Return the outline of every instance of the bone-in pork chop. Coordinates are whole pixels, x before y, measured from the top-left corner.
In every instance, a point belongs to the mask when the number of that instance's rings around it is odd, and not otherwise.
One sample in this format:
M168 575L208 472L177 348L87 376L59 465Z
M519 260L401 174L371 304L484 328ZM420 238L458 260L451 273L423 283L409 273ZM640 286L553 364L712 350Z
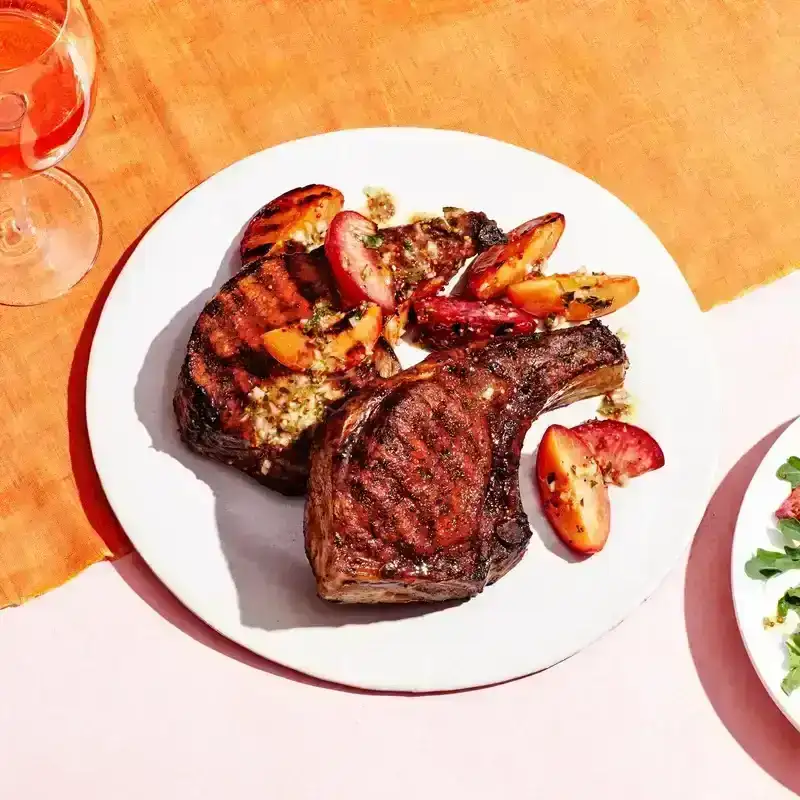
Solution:
M606 393L622 385L628 363L622 343L601 322L556 331L476 344L431 355L415 367L374 385L346 403L328 422L314 446L305 523L306 551L317 580L318 594L325 599L359 603L437 601L471 597L507 573L523 556L531 534L520 496L518 475L522 443L532 421L543 412L583 399Z

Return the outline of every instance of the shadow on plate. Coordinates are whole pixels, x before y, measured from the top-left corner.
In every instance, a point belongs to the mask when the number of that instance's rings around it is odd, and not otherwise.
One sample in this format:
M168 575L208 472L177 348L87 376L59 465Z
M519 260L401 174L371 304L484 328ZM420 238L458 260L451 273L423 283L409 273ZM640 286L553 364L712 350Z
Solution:
M132 547L114 514L103 491L91 453L88 435L86 415L86 389L89 360L93 341L105 303L116 281L130 257L142 239L162 215L183 198L179 197L141 232L124 250L102 285L87 315L73 354L68 381L67 394L67 416L71 467L80 501L92 528L114 554L118 556L131 552Z
M800 735L772 701L755 672L746 653L735 619L730 578L732 541L739 509L751 479L770 447L790 423L786 423L768 435L743 456L721 483L710 503L694 540L687 567L685 590L685 620L691 653L703 687L718 716L743 749L770 775L796 793L800 793L800 771L796 768L800 757Z
M151 437L153 447L179 462L210 488L214 495L216 519L221 544L238 596L241 621L246 627L274 630L322 626L329 627L402 619L436 612L454 604L368 607L329 604L317 598L312 572L305 556L302 533L304 498L285 498L262 486L243 474L190 452L180 440L172 407L172 398L190 334L198 315L223 282L237 272L240 267L237 238L227 252L213 285L185 306L155 339L149 349L139 374L135 390L135 404L137 415Z

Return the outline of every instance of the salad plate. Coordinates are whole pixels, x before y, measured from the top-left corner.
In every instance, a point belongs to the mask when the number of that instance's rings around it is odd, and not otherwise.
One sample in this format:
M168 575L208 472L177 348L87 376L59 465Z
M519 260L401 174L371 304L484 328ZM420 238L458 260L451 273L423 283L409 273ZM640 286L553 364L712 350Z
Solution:
M796 420L781 435L764 458L753 477L744 498L737 521L733 542L731 569L732 591L737 622L748 654L758 675L772 699L790 721L800 730L800 640L796 608L800 608L800 515L799 493L792 498L792 490L800 485L800 420Z

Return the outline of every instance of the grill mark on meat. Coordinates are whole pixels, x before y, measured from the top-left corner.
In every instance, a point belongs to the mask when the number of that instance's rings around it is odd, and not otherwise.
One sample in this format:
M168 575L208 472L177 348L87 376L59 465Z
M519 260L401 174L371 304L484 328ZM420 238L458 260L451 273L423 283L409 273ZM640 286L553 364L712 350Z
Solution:
M261 346L260 337L265 331L309 317L313 301L324 299L335 307L339 297L328 289L334 282L324 255L297 253L252 262L224 285L202 312L191 335L174 400L174 407L182 440L194 451L243 471L261 483L287 494L300 494L305 490L312 430L307 428L285 447L257 443L253 421L244 415L250 401L248 395L255 386L268 389L279 379L292 373L272 359ZM381 340L376 348L372 360L343 375L334 378L331 383L347 397L383 373L392 375L400 367L389 346ZM325 403L330 412L342 401Z
M420 364L356 396L331 418L314 446L305 528L306 546L321 598L353 602L403 602L470 597L508 572L521 559L531 535L519 492L519 463L522 444L532 419L547 410L621 386L627 363L622 343L597 320L588 324L556 332L476 344L435 354Z
M264 260L259 277L254 275L246 277L239 288L239 292L246 293L249 284L257 280L264 286L265 292L264 304L253 309L262 320L269 320L271 328L293 323L311 314L311 302L298 291L297 283L289 274L287 268L289 264L294 268L304 262L301 257L292 255L281 258L270 257Z

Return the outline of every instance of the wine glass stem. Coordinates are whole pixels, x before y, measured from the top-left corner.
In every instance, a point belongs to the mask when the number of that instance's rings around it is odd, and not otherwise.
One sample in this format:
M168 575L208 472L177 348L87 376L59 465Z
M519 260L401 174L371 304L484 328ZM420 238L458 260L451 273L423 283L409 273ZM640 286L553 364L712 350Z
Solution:
M21 239L35 234L35 230L28 211L26 189L24 183L24 178L8 181L8 202L12 213L5 222L2 234L9 244L14 244Z

